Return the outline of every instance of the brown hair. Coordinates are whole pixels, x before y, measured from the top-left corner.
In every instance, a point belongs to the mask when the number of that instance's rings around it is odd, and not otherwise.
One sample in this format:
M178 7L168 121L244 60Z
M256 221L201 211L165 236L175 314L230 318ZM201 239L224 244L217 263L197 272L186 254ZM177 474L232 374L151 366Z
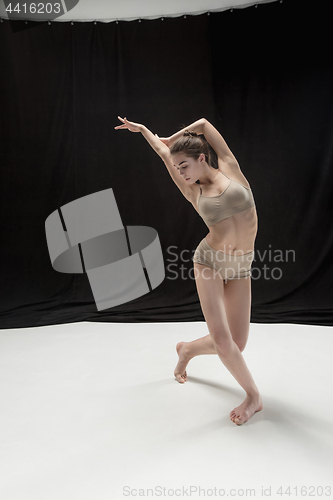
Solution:
M195 131L185 130L183 136L179 139L170 147L170 151L171 155L182 153L189 157L194 158L196 161L202 153L205 155L205 159L208 165L216 169L218 168L216 165L216 160L214 157L216 154L207 141L203 135L198 135ZM200 183L199 180L195 182Z

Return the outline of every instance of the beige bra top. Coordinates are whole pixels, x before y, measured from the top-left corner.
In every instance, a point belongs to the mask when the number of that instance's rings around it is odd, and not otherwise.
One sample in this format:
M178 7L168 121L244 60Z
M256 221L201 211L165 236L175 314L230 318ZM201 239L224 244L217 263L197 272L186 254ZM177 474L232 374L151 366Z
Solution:
M226 189L219 195L208 197L202 195L201 186L200 189L200 195L198 203L198 210L200 215L208 227L209 227L226 218L255 206L255 202L251 188L247 188L241 184L235 181L219 170L224 175L230 179L230 182Z

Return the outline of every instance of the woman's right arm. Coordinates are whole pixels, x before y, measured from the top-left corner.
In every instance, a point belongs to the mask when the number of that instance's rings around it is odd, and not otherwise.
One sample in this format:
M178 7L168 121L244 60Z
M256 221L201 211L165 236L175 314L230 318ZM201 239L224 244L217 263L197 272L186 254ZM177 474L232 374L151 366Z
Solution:
M162 141L143 125L138 123L130 122L125 118L123 119L118 117L124 124L114 128L116 129L127 129L133 132L141 132L147 141L160 157L161 157L167 168L171 177L184 196L188 199L192 194L192 190L180 174L173 163L169 148L169 147L162 142Z
M163 158L167 155L169 155L169 147L162 142L158 137L151 132L148 128L141 124L128 121L126 118L122 119L122 118L118 116L119 120L123 121L123 125L118 126L114 129L127 129L133 132L141 132L147 141L160 157Z

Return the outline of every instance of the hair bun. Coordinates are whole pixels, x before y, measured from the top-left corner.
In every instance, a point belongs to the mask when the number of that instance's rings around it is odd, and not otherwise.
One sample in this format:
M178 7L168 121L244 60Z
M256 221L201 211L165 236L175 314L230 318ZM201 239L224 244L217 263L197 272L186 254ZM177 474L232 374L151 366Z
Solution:
M193 131L185 130L183 136L190 137L198 137L198 134L197 133Z

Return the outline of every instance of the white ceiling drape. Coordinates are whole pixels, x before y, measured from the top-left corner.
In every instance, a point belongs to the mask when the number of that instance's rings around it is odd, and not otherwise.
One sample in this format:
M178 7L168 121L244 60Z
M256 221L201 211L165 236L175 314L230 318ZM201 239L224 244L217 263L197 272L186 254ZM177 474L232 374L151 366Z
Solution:
M242 8L258 4L267 3L280 0L259 0L255 1L245 0L144 0L81 0L70 10L70 6L75 4L75 0L59 0L63 6L66 13L60 17L53 20L53 22L84 21L91 21L112 22L118 20L123 20L130 21L138 19L155 19L163 17L176 17L184 15L197 15L209 12L214 12L221 11L233 8ZM5 8L4 0L0 0L0 17L4 18L8 18ZM35 20L30 14L29 19ZM46 5L48 0L43 0Z

